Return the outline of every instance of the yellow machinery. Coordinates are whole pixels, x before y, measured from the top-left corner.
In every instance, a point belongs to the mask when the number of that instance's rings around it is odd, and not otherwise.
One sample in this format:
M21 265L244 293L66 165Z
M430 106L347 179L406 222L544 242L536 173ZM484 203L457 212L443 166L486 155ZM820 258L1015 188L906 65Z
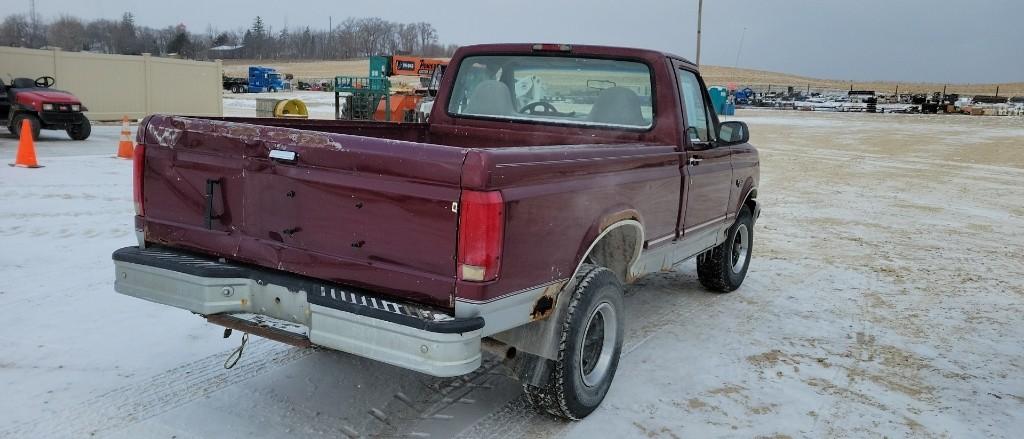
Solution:
M308 118L308 109L304 102L298 99L289 99L285 100L282 100L275 105L274 114L275 117L299 118Z
M308 109L304 102L298 99L258 98L256 108L257 117L295 118L308 118Z

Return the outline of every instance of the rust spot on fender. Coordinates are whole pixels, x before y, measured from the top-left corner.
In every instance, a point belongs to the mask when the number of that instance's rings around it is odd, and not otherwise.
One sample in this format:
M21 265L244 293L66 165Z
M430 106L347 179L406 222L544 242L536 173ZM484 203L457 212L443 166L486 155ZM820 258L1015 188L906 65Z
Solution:
M534 321L544 319L550 316L555 308L556 301L559 293L567 282L568 281L562 281L545 287L541 296L536 300L535 305L531 314L531 321Z

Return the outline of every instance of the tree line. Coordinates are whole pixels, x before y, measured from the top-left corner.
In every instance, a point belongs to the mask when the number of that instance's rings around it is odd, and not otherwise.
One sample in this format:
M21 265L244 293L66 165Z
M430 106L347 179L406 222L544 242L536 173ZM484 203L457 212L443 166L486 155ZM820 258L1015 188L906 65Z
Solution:
M62 50L134 55L149 53L155 56L175 56L194 59L210 59L224 57L263 59L342 59L387 54L406 53L425 56L450 56L457 46L440 44L437 30L428 22L398 23L374 17L345 19L331 29L314 29L308 26L292 29L285 27L275 32L260 16L256 16L251 27L219 32L210 25L204 32L192 32L182 24L160 28L138 25L130 12L125 12L119 20L104 19L84 20L68 15L62 15L48 22L30 14L7 15L0 24L0 46L39 48L58 47ZM238 47L232 50L210 51L210 47Z

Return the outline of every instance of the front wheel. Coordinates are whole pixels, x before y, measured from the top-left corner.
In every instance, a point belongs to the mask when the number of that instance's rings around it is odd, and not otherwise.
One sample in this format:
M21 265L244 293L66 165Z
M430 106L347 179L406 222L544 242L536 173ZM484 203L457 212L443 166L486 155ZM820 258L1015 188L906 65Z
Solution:
M12 121L12 133L19 137L20 137L23 123L24 120L28 120L30 124L32 139L37 141L40 135L41 125L40 121L35 115L24 113L22 113L15 116Z
M81 124L70 125L66 128L66 132L72 140L80 141L85 140L91 135L91 123L87 118L83 116Z
M544 387L524 386L528 399L533 405L559 417L574 420L582 419L595 410L607 394L618 365L623 339L624 315L622 304L622 287L614 274L606 268L584 265L569 299L562 328L557 359Z
M697 257L698 278L702 285L711 290L721 292L730 292L739 288L745 278L749 265L752 252L753 236L753 219L750 207L744 206L740 211L734 224L729 229L726 241Z

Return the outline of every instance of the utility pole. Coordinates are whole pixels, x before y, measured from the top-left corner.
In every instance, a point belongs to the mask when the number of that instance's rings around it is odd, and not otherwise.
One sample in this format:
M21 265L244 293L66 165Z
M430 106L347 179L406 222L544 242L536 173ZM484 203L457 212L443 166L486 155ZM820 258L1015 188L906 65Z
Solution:
M36 48L36 39L38 32L38 22L36 12L36 4L35 0L30 0L30 23L31 29L29 33L28 44L29 48Z
M738 63L742 49L747 28L745 27L744 26L741 36L735 62L734 63L734 68L738 68Z
M696 41L697 45L696 50L696 60L695 64L699 67L700 63L701 45L701 26L702 10L703 0L698 0L698 6L697 29L697 37Z

